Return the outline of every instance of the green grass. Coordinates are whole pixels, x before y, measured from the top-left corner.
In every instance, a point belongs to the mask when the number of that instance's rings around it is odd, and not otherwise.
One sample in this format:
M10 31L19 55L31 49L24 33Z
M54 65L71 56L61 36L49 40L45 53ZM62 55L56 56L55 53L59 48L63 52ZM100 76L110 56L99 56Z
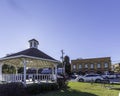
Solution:
M111 86L114 88L115 86L115 89L108 89L110 88L106 86L106 87L100 85L102 84L92 84L92 85L89 83L74 82L69 82L68 84L68 88L66 88L56 91L43 93L38 95L33 95L36 96L118 96L118 95L120 91L120 85L115 85Z

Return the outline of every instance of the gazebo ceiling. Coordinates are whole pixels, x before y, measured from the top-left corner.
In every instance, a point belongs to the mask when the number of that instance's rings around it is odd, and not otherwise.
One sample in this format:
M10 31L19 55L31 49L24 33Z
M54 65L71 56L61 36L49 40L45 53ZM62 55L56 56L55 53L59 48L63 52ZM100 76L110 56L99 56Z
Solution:
M19 55L17 56L5 57L0 59L0 62L4 64L7 64L12 65L18 67L23 67L23 60L26 60L27 64L26 66L29 67L39 68L46 67L54 67L54 64L58 64L59 62L60 61L46 59L29 56L23 55Z

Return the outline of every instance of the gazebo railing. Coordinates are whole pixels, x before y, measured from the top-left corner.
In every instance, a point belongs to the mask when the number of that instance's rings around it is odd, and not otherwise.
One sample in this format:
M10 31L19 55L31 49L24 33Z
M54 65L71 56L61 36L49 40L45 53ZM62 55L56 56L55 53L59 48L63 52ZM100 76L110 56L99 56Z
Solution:
M22 82L23 78L23 74L2 74L2 81L11 82Z
M29 82L39 82L46 81L44 82L53 81L55 79L53 74L26 74L26 81ZM23 82L24 76L24 74L2 74L2 81L11 82Z

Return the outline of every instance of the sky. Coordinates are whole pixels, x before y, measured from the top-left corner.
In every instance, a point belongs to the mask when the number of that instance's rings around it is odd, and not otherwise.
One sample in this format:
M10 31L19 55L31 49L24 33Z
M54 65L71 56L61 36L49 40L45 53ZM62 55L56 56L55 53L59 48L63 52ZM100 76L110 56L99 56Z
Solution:
M15 53L26 49L30 47L28 42L29 40L34 38L39 41L39 49L54 58L58 60L60 60L61 54L61 50L64 50L64 56L67 55L69 56L71 60L79 58L92 58L107 57L111 57L111 59L113 63L118 62L120 62L120 6L120 1L118 0L0 0L0 56L1 58L5 56L8 54Z

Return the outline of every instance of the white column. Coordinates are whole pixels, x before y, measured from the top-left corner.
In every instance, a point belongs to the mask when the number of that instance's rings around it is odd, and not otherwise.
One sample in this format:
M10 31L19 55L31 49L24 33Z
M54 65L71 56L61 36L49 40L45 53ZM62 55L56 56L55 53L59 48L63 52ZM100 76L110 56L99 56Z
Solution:
M25 59L23 59L24 72L24 83L26 86L26 67L27 63Z
M52 71L51 80L54 80L54 67L52 67Z
M52 75L54 75L54 67L52 67Z
M37 80L37 82L39 78L38 73L39 68L36 68L36 76L35 76Z
M18 73L18 67L15 67L16 71L16 76Z
M16 71L15 78L15 82L18 82L19 78L18 71L18 67L15 67Z
M55 82L57 82L57 64L53 65L55 66Z
M4 64L0 63L0 81L2 81L2 65Z

